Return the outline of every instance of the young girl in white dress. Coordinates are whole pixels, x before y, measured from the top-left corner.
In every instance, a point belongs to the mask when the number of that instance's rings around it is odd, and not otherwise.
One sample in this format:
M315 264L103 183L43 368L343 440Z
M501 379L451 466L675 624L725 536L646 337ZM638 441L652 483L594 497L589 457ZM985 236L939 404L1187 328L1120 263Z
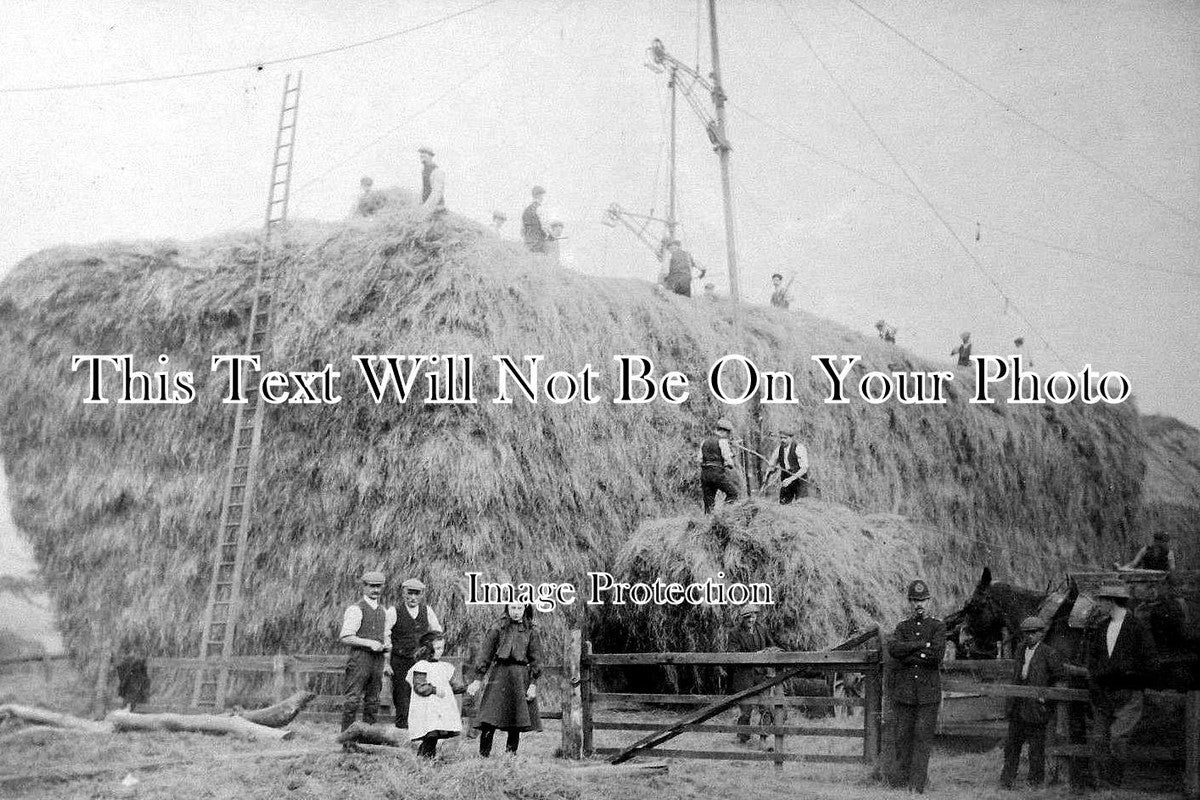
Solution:
M465 691L462 682L454 678L455 667L441 660L445 647L443 632L434 630L426 633L420 638L420 646L414 655L418 660L404 678L412 688L408 730L412 742L420 742L417 755L432 759L436 754L437 740L459 736L462 729L459 705L454 695Z

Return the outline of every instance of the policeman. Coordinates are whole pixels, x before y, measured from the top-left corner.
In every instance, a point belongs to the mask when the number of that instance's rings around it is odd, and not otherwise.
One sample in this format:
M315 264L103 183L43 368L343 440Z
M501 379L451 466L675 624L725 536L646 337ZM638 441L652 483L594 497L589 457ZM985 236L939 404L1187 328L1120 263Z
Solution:
M918 579L908 585L907 595L913 615L899 623L888 643L888 652L894 660L891 682L892 716L895 726L895 762L890 782L894 787L905 786L918 793L923 793L926 785L928 763L941 698L940 667L946 644L945 624L940 620L927 614L930 593L926 582Z

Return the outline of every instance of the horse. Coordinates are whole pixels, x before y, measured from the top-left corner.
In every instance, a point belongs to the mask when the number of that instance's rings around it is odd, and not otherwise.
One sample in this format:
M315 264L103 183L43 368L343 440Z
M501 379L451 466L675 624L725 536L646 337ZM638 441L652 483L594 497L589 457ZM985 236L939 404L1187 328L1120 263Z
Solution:
M993 581L990 568L985 567L973 592L962 610L947 618L947 627L966 634L968 642L959 644L959 658L997 658L1000 647L1008 644L1009 657L1015 656L1015 644L1018 639L1021 620L1037 613L1049 593Z

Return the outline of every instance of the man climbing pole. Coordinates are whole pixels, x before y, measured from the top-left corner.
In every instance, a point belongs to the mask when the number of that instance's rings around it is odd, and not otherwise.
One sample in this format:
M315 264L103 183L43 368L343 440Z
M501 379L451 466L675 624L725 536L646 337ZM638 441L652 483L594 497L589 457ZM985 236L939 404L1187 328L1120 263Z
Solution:
M428 217L445 211L444 195L445 191L445 181L443 172L434 162L434 152L429 147L423 146L418 151L422 165L422 209Z
M738 499L739 493L735 476L735 460L729 438L733 426L727 418L720 418L714 427L712 435L704 438L700 446L701 483L704 513L711 513L715 502L716 492L721 491L725 496L725 502L732 502Z

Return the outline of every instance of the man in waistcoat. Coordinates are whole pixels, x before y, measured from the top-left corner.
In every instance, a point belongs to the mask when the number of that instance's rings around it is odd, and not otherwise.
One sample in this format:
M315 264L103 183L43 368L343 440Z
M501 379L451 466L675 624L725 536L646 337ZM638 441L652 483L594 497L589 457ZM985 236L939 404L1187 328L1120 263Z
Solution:
M733 427L727 418L720 418L715 426L713 434L703 439L700 447L701 483L704 513L711 513L714 505L716 493L720 491L724 493L726 502L736 501L739 495L736 478L735 462L729 436Z
M691 298L691 287L695 265L691 255L683 249L678 239L670 239L666 242L669 255L667 259L667 272L663 282L664 287L679 295Z
M1131 594L1127 586L1117 584L1100 588L1095 594L1100 611L1108 613L1109 620L1088 631L1085 649L1092 717L1093 760L1101 786L1117 787L1121 784L1131 736L1142 715L1145 691L1157 666L1156 646L1149 627L1129 610Z
M441 631L442 627L435 613L424 601L425 585L419 579L409 578L402 583L403 604L394 610L392 627L389 632L392 648L390 663L384 670L393 680L392 690L396 728L407 729L410 698L410 688L404 678L408 671L417 661L413 656L422 636L429 631Z
M423 146L418 151L422 165L422 209L427 217L445 211L444 195L445 185L444 173L434 162L434 152L428 147Z
M546 244L549 235L543 225L540 212L546 191L542 186L534 186L531 191L532 201L524 210L522 214L522 237L526 246L531 252L540 253L546 253Z
M927 584L920 579L909 583L907 595L912 613L910 617L900 622L888 642L888 652L894 660L891 685L892 717L895 727L895 762L890 781L894 787L906 786L917 793L925 793L928 762L936 727L938 710L941 699L940 666L945 651L946 635L944 622L927 614L930 593Z
M1004 764L1000 780L1001 786L1006 789L1013 789L1022 747L1027 741L1029 763L1028 782L1031 787L1040 787L1045 777L1045 758L1046 728L1051 716L1051 707L1041 698L1014 697L1008 699L1006 706L1008 729L1004 752ZM1048 687L1067 677L1068 672L1064 656L1056 649L1042 642L1047 625L1038 616L1029 616L1020 625L1024 641L1017 654L1014 665L1013 684L1034 687Z
M383 572L369 571L362 575L363 597L345 609L339 638L341 642L351 648L344 678L344 701L341 729L346 730L356 719L361 704L363 721L369 724L375 723L378 710L383 670L390 647L391 612L383 607L379 602L384 582Z
M808 475L809 465L806 447L795 440L793 431L789 429L780 430L782 438L770 471L778 470L780 474L779 502L783 505L789 504L798 497L808 497Z
M1144 569L1171 572L1175 570L1175 555L1170 547L1170 536L1165 532L1156 532L1153 536L1152 543L1142 547L1129 563L1122 565L1117 564L1117 569L1122 570Z

